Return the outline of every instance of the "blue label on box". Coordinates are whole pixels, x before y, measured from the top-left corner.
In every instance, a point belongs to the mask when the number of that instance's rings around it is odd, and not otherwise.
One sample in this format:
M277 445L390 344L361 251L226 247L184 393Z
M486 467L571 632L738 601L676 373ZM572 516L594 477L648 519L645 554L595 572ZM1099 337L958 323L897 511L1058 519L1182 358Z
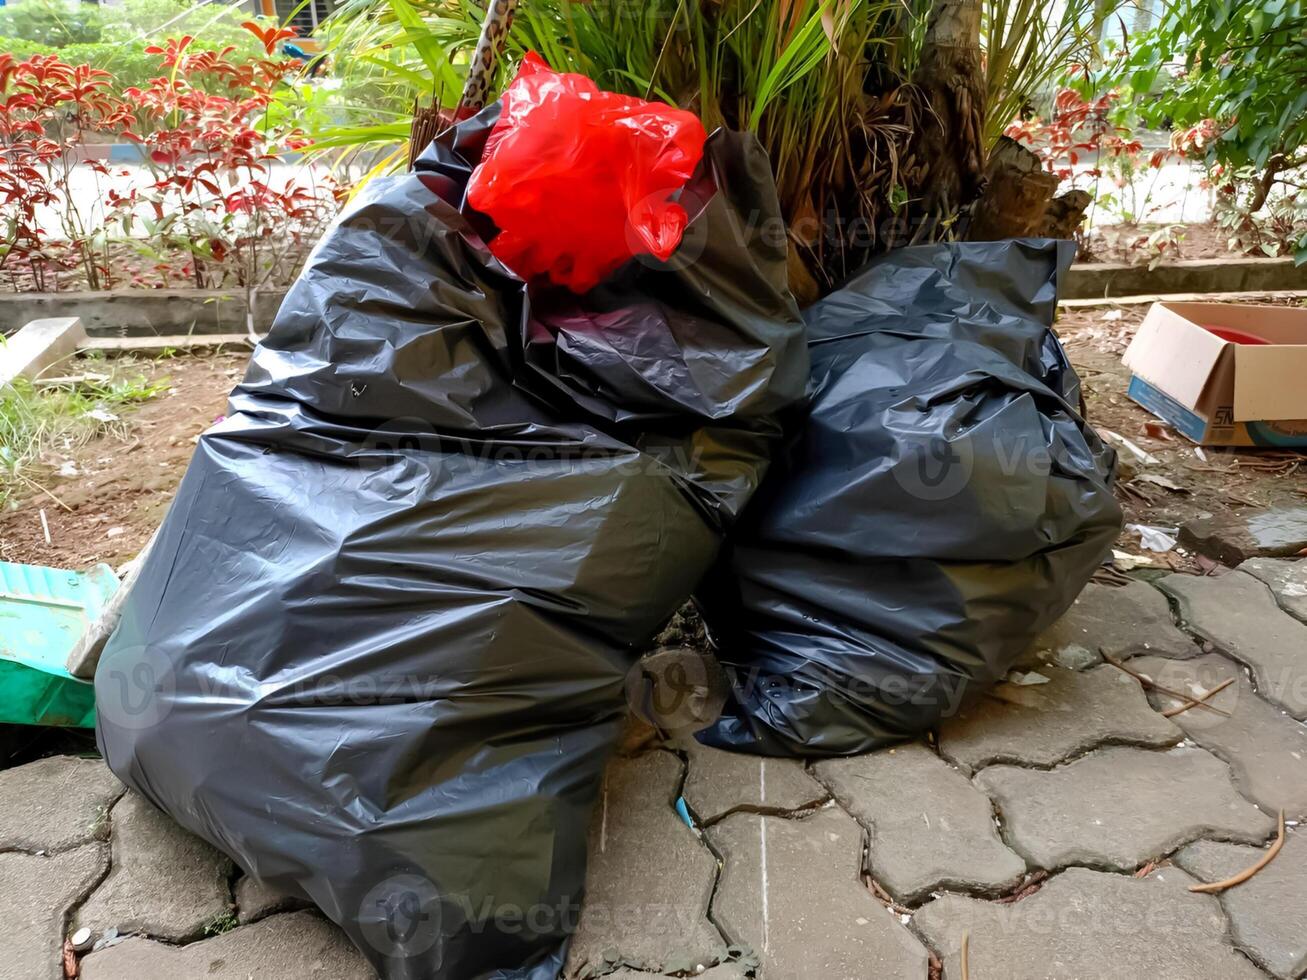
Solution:
M1132 376L1128 390L1129 397L1159 417L1173 425L1179 432L1196 442L1202 442L1207 430L1207 421L1169 396L1137 376Z
M1208 442L1219 444L1248 443L1260 447L1298 448L1307 447L1307 421L1285 422L1262 420L1258 421L1236 422L1230 408L1217 408L1214 419L1210 422L1136 375L1132 375L1127 396L1176 428L1181 433L1197 443Z

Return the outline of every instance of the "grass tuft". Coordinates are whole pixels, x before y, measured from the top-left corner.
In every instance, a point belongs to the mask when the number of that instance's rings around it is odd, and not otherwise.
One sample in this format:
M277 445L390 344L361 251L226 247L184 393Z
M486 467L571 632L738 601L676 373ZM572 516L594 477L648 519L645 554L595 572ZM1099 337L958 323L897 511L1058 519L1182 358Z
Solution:
M149 400L168 388L168 380L152 381L134 369L133 361L114 364L98 361L72 362L78 369L89 368L59 383L32 382L22 378L0 388L0 508L15 508L19 500L33 492L46 492L44 482L51 469L51 455L68 453L106 431L125 434L125 424L116 417L119 409Z

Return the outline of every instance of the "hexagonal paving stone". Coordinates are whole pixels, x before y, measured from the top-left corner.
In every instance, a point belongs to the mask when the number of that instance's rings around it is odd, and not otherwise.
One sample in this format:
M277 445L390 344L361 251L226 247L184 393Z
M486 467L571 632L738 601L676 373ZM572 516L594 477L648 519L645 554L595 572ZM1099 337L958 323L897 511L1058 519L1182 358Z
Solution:
M309 908L312 904L298 897L286 895L273 889L265 883L249 875L243 875L235 884L234 892L238 915L238 921L242 924L248 924L266 917L274 913Z
M7 980L63 980L61 952L69 909L91 889L108 868L108 847L97 842L47 857L15 853L0 853L0 978Z
M187 980L193 978L224 980L375 980L376 974L349 942L343 932L314 912L298 912L276 915L200 942L178 947L136 937L87 956L81 962L80 980Z
M124 791L124 787L101 761L67 756L55 756L21 766L0 771L0 849L55 852L106 838L108 831L107 815L109 808Z
M996 762L1014 762L1029 765L1050 766L1106 742L1158 746L1174 744L1183 737L1180 729L1151 708L1139 682L1111 665L1103 665L1081 672L1046 666L1040 671L1050 682L1034 686L1002 685L961 711L957 718L942 727L939 737L940 753L968 771Z
M998 765L980 771L974 781L998 802L1005 828L1004 838L1036 866L1051 869L1077 864L1131 870L1202 836L1260 843L1273 829L1273 820L1235 792L1227 765L1203 749L1180 747L1165 752L1109 746L1055 769L1045 771Z
M944 896L923 907L913 918L913 925L943 959L945 980L959 980L962 934L968 934L969 970L971 977L1010 980L1079 980L1110 977L1114 980L1179 980L1183 978L1219 978L1223 980L1256 980L1264 975L1225 942L1226 925L1216 898L1187 891L1193 879L1175 868L1159 870L1142 879L1085 869L1070 869L1049 880L1038 892L1016 903L1000 904L954 895Z
M1131 665L1167 688L1182 693L1208 692L1229 677L1236 681L1206 702L1231 714L1227 717L1199 708L1190 708L1173 719L1193 741L1210 751L1230 765L1238 789L1270 814L1284 808L1291 819L1307 815L1307 727L1255 694L1243 668L1224 656L1213 654L1185 662L1141 657ZM1160 711L1178 707L1180 700L1153 691L1148 696Z
M1307 560L1260 558L1252 558L1240 564L1238 570L1250 574L1264 582L1271 588L1284 611L1307 623Z
M1307 975L1307 836L1292 831L1279 854L1248 881L1220 893L1219 900L1230 922L1234 941L1257 961L1277 976L1289 980ZM1187 846L1174 857L1176 863L1202 882L1226 880L1254 864L1265 854L1263 850L1243 845L1203 841Z
M862 881L863 830L852 818L833 805L801 820L744 813L733 814L708 830L708 837L725 861L713 908L714 918L733 943L747 945L760 959L760 980L862 980L869 977L924 977L928 956L920 944L869 891Z
M1159 580L1159 586L1178 598L1182 618L1198 633L1232 656L1251 667L1260 693L1299 719L1307 719L1307 626L1282 610L1266 583L1244 572L1235 571L1218 577L1205 577L1171 574Z
M1181 658L1195 656L1201 652L1193 640L1176 627L1165 595L1146 583L1137 581L1121 587L1112 587L1095 583L1088 584L1065 615L1037 639L1033 647L1043 659L1052 659L1066 666L1087 666L1100 661L1102 652L1119 659L1142 653ZM1074 648L1089 652L1087 659Z
M991 802L968 782L965 776L919 743L860 756L819 762L813 773L832 790L837 800L870 831L870 867L873 877L899 901L912 902L943 886L980 891L1002 891L1014 885L1026 871L1025 863L1002 843L995 828Z
M235 868L228 858L181 827L138 794L130 792L111 809L113 870L77 913L76 924L100 931L113 927L123 934L139 932L161 939L179 942L200 937L208 926L227 914L233 905L227 881Z
M669 972L714 964L726 958L726 944L706 916L716 877L717 861L672 808L683 774L680 759L666 751L653 751L634 758L613 760L607 771L600 802L590 828L586 896L565 971L567 977L608 972L620 965L650 972Z
M683 794L688 805L700 820L709 824L736 808L746 808L756 812L783 813L817 805L828 797L827 791L806 772L801 763L794 760L768 758L731 752L704 746L692 741L688 747L689 767Z

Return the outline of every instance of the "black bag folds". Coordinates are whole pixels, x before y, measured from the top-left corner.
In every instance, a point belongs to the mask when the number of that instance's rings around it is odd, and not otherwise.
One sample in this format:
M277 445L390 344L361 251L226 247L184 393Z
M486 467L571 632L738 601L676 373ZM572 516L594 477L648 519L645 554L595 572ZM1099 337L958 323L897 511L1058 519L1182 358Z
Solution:
M932 727L1005 673L1039 633L1066 610L1109 552L1122 516L1112 493L1115 457L1079 415L1079 383L1051 329L1059 279L1075 251L1069 242L1009 241L911 247L887 254L806 312L812 367L809 414L783 462L778 461L735 531L721 566L696 597L733 690L723 717L699 738L707 743L761 754L818 756L862 752Z
M632 262L586 296L529 290L487 251L485 219L463 205L463 189L498 110L493 106L429 146L412 174L373 180L348 207L311 256L220 422L204 435L98 669L99 747L119 778L274 888L310 899L346 932L385 978L552 978L559 974L583 889L588 818L625 711L624 680L637 655L711 567L725 530L756 488L781 432L775 415L802 398L808 373L802 321L788 288L779 210L766 156L752 136L717 132L681 199L693 220L672 260Z

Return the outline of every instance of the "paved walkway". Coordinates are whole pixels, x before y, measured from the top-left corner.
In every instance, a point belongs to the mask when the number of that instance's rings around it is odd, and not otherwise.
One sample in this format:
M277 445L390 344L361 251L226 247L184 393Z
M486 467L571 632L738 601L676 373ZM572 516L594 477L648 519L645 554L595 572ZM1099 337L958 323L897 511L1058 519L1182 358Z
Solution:
M1038 643L1020 681L1004 685L940 731L937 740L809 766L635 739L612 765L592 835L588 898L568 970L569 978L699 975L714 980L870 980L960 976L964 946L972 978L1297 978L1307 972L1307 833L1297 827L1307 808L1307 561L1256 559L1227 574L1207 578L1173 575L1116 589L1092 584L1066 618ZM333 926L238 875L231 863L124 790L99 762L58 756L0 774L0 978L58 980L64 934L82 924L94 929L103 946L79 961L85 980L364 978L369 969ZM1191 886L1228 877L1255 862L1274 835L1281 808L1290 822L1286 845L1253 879L1218 896L1192 892ZM1166 717L1181 702L1104 661L1105 654L1180 695L1230 682L1209 704ZM692 827L674 809L683 798Z

